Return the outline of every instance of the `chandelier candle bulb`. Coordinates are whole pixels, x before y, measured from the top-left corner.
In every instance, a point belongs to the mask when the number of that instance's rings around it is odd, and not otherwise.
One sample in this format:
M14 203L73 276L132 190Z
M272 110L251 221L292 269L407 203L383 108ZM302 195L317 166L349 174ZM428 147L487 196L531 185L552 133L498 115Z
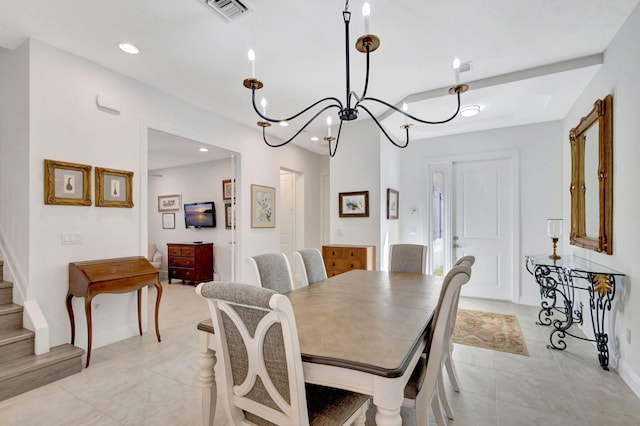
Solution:
M327 128L327 136L329 137L333 136L331 134L331 130L332 120L330 116L328 116L326 122L328 127Z
M369 19L370 15L370 8L369 3L365 2L362 8L362 12L364 19L364 34L370 34L370 23Z
M455 76L455 83L457 86L460 82L460 75L459 77L460 71L460 67L461 63L459 58L455 57L453 63L454 72Z
M403 112L407 113L408 109L408 106L406 102L403 102L402 109ZM408 117L406 116L404 116L405 125L409 124L408 123Z
M266 112L267 102L265 98L263 97L261 101L262 110L262 114L265 116L266 116Z
M250 62L251 70L251 78L255 78L255 52L251 48L248 52L248 58Z

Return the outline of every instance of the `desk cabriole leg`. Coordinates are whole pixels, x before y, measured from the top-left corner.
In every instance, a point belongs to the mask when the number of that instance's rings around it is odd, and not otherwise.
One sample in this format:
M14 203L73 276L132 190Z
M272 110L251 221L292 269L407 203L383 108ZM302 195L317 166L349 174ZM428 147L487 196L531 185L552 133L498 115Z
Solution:
M75 322L73 309L72 305L72 301L73 295L71 294L67 294L66 301L66 306L69 317L71 329L71 344L74 345L75 341Z
M154 284L157 290L157 293L155 309L155 322L156 334L158 342L161 342L161 339L159 329L159 310L162 293L163 289L161 284L159 281L155 284Z
M90 362L92 343L92 318L91 305L92 297L87 295L85 298L85 311L87 326L87 357L85 369L89 367Z

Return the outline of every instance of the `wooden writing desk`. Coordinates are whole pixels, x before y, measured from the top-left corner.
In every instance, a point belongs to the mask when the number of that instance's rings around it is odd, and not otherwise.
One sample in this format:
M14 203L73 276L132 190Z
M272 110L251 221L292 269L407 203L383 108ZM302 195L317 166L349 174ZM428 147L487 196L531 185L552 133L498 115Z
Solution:
M373 403L377 406L376 423L380 425L401 425L400 409L404 398L404 388L424 348L428 326L439 298L443 278L438 276L363 270L354 270L330 278L324 282L297 289L287 294L291 301L295 315L306 382L351 390L373 396ZM200 363L201 409L203 424L212 424L216 398L213 371L215 360L210 323L203 322L197 327L201 330Z
M71 301L73 297L84 297L88 339L86 367L89 366L91 353L92 339L92 325L91 302L96 295L103 293L126 293L137 290L138 314L138 324L140 336L142 333L141 310L141 291L145 286L154 285L157 290L157 294L155 310L155 324L157 340L161 341L158 325L158 315L160 302L162 294L162 287L159 280L159 272L145 257L119 258L69 263L69 287L66 299L66 304L71 326L71 344L75 343L75 320Z

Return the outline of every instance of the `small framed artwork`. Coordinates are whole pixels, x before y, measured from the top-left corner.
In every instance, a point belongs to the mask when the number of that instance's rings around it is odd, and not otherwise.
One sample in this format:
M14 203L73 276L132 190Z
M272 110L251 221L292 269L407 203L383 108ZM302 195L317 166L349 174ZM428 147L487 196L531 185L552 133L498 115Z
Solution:
M398 219L399 203L399 191L388 188L387 191L387 219Z
M44 159L44 203L56 205L70 205L89 206L92 204L91 199L91 188L90 175L92 167L89 165L78 164Z
M132 194L132 186L133 172L120 170L96 167L95 169L96 201L96 206L101 207L116 207L129 208L133 207Z
M275 189L276 188L251 184L251 228L275 228Z
M158 211L161 212L176 211L180 211L181 207L181 194L174 194L172 195L168 195L158 196Z
M234 229L235 225L235 215L233 211L233 207L231 203L225 203L225 228L228 229Z
M162 216L162 225L163 229L175 229L175 213L163 213Z
M224 201L231 200L232 198L232 193L234 199L236 194L235 180L228 179L222 181L222 187L223 199Z
M369 191L360 191L358 192L351 192L339 193L339 217L369 217Z

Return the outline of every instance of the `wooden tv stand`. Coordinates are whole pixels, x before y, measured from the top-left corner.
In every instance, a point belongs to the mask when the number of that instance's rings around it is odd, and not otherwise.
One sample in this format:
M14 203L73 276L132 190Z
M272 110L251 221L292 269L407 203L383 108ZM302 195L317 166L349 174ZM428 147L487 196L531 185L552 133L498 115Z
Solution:
M168 283L171 284L171 279L181 279L183 284L186 281L196 283L208 281L213 281L213 274L214 270L213 265L213 243L168 243Z

